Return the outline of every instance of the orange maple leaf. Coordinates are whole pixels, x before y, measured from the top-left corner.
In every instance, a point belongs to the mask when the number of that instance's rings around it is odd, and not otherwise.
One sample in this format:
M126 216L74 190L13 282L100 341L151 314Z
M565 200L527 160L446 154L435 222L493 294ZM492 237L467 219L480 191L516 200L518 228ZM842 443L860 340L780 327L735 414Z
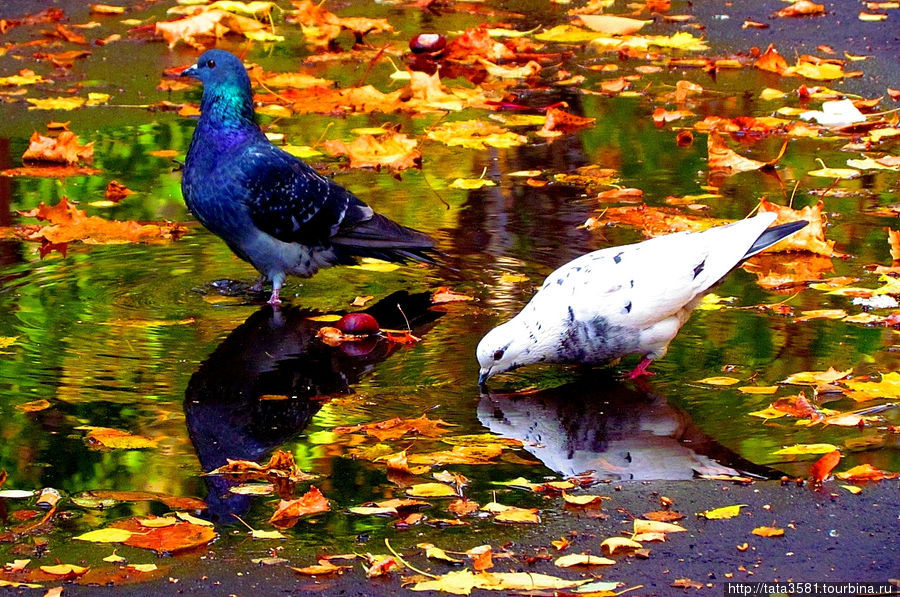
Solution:
M766 198L761 198L759 212L773 212L777 214L776 224L779 224L802 220L808 221L808 225L798 232L784 240L768 248L765 252L794 251L806 251L828 257L844 257L845 255L834 249L835 241L825 240L825 230L824 203L821 199L814 205L809 205L801 209L797 210L769 202Z
M327 499L316 486L311 486L307 493L295 500L281 500L275 512L271 517L269 522L281 528L289 528L295 525L300 517L306 516L328 511L330 510L330 505Z
M350 160L350 168L373 168L388 167L394 172L410 168L421 168L422 153L417 147L417 141L404 134L393 131L386 131L376 136L367 134L359 135L355 140L348 144L340 140L331 140L324 143L325 150L331 155L347 155Z
M25 161L36 161L69 164L75 164L82 160L90 162L93 157L93 142L79 146L77 136L72 132L64 129L56 138L43 136L35 131L29 141L29 146L21 158Z

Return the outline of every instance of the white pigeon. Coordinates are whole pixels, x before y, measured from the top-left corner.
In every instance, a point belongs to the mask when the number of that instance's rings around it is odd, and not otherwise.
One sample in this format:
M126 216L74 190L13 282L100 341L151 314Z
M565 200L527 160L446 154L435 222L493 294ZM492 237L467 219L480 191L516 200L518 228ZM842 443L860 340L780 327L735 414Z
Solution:
M538 362L588 364L608 363L629 354L641 354L644 358L628 376L632 379L651 374L647 369L651 362L665 355L669 344L706 292L738 264L804 227L808 222L799 221L768 228L777 218L771 212L699 232L680 232L629 245L607 248L584 255L562 266L549 275L531 301L511 320L490 331L478 344L477 353L480 369L479 384L483 386L490 376Z

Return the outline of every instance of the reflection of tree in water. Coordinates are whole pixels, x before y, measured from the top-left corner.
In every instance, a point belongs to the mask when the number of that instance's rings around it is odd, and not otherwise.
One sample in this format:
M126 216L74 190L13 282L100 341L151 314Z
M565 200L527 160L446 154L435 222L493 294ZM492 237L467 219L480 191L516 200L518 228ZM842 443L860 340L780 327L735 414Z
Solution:
M483 395L478 406L478 419L494 433L522 441L525 448L552 470L565 477L588 474L597 479L633 479L638 480L689 479L698 474L738 474L735 468L762 474L767 472L741 459L704 434L694 426L684 413L670 406L662 396L634 389L613 379L584 376L572 383L528 395Z
M11 178L0 176L0 227L11 227L14 223L12 204L12 195L13 183ZM0 240L0 267L22 262L23 260L21 248L21 243L17 240ZM11 168L13 164L10 154L10 140L3 137L0 141L0 170ZM0 278L0 287L21 276L25 273L11 273Z
M185 394L184 407L189 435L204 471L209 471L226 463L227 459L261 461L272 451L303 430L321 406L323 397L352 393L351 386L376 365L397 350L399 345L377 337L332 348L317 339L315 334L325 324L308 319L317 313L294 308L275 310L267 306L253 314L227 337L191 377ZM412 295L400 290L366 310L385 328L405 329L407 320L417 334L442 314L428 310L431 303L428 293ZM205 477L209 492L210 517L229 523L232 513L241 513L249 508L249 497L232 494L227 490L234 483L222 477Z

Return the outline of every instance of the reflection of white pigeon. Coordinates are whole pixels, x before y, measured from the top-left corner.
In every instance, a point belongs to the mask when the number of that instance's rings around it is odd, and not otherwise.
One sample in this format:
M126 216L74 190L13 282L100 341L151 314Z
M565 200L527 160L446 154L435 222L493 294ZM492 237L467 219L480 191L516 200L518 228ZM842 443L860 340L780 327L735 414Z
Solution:
M690 479L697 474L740 474L737 470L718 463L701 450L727 457L732 456L690 424L690 420L660 397L633 391L622 385L600 386L593 381L548 390L535 394L510 398L483 393L477 408L478 420L493 433L521 441L524 449L534 455L548 468L564 477L588 476L596 480L606 479L629 480Z
M481 367L479 383L484 384L492 375L534 363L605 363L635 352L645 356L629 378L652 374L645 370L653 360L661 357L704 293L744 259L756 254L805 226L805 220L768 228L777 217L772 213L763 213L754 217L695 233L681 232L634 244L595 251L567 263L549 275L536 295L516 317L489 332L478 345L477 357Z

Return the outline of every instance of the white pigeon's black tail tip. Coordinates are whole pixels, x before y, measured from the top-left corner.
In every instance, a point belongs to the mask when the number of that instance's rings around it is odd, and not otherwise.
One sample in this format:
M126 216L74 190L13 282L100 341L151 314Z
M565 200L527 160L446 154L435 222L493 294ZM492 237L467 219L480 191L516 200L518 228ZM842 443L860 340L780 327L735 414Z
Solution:
M743 258L746 259L751 257L802 229L809 223L805 220L797 220L799 221L790 222L768 228L761 234L745 254Z

